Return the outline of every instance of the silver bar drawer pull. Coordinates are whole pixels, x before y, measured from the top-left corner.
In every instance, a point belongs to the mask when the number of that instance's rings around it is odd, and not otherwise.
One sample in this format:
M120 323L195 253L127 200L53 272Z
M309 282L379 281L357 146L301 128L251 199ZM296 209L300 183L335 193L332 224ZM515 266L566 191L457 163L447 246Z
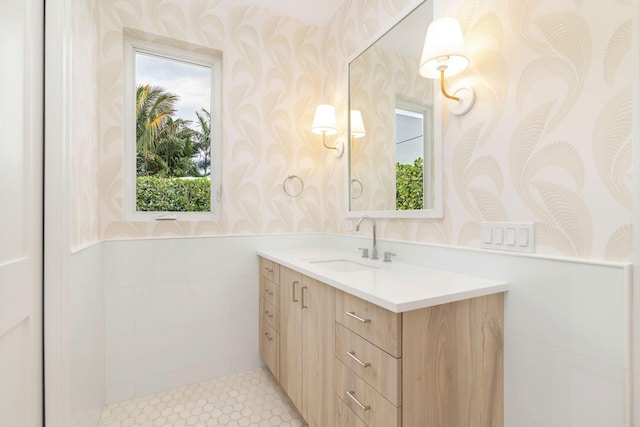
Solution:
M368 319L365 319L356 315L355 312L346 312L346 316L347 315L363 323L368 323L372 320Z
M351 351L347 351L346 354L361 366L365 368L369 367L371 364L367 362L362 362L355 354L355 352Z
M355 396L355 392L353 391L347 391L347 394L362 410L366 411L370 409L370 406L368 405L363 405Z
M264 334L265 339L268 341L272 341L273 339L273 337L272 339L266 331Z

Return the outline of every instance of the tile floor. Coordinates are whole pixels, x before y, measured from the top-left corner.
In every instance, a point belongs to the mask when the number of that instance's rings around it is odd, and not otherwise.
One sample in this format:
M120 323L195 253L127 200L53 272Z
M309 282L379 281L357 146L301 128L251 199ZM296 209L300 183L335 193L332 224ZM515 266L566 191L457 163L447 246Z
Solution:
M270 373L265 367L201 383L160 392L152 395L105 406L98 427L175 427L190 426L203 427L222 426L226 427L247 426L264 426L299 427L305 425L300 415Z

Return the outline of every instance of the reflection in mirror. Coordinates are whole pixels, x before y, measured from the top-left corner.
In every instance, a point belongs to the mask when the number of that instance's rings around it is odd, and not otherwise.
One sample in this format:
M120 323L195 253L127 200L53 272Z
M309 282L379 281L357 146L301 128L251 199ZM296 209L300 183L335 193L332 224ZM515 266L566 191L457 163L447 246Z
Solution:
M396 156L396 210L418 210L428 208L432 201L429 175L424 173L424 163L430 164L430 160L427 156L430 152L432 113L432 106L421 106L411 103L398 100L396 104L395 118L396 130L395 140Z
M360 112L365 133L357 139L353 138L349 148L350 184L350 212L380 217L441 217L441 165L438 160L440 151L439 131L434 125L433 81L419 75L419 63L427 28L432 19L432 4L428 0L410 12L395 26L363 51L349 63L349 108ZM359 125L351 113L350 127L352 136Z

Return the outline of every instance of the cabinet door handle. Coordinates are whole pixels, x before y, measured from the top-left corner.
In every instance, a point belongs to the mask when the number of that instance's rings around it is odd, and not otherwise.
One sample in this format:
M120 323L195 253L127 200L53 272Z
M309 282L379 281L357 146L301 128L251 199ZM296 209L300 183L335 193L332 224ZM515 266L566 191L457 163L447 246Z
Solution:
M363 323L368 323L372 320L368 319L365 319L356 315L355 312L349 311L345 314Z
M305 309L310 307L305 303L305 295L306 295L305 291L309 289L307 288L309 287L305 286L303 287L302 288L302 308Z
M355 396L355 392L353 391L347 391L347 393L348 397L352 399L362 410L366 411L370 409L370 406L368 405L363 405Z
M292 300L293 302L297 302L299 301L296 297L296 285L300 284L299 283L298 281L293 281L292 284Z
M362 362L355 354L355 352L351 351L347 351L346 354L355 361L361 366L365 368L369 367L371 364L367 362Z
M273 339L273 337L272 339L266 331L264 334L265 339L268 341L272 341Z

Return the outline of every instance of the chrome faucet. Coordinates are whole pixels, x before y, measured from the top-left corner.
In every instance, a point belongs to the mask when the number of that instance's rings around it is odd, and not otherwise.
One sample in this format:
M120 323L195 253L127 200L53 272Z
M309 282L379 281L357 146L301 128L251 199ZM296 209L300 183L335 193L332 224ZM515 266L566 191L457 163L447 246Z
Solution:
M376 223L374 219L368 216L364 216L360 218L359 219L356 225L356 231L359 231L360 226L363 220L367 219L371 222L373 229L373 247L371 257L372 260L377 260L378 258L377 251L376 230Z

